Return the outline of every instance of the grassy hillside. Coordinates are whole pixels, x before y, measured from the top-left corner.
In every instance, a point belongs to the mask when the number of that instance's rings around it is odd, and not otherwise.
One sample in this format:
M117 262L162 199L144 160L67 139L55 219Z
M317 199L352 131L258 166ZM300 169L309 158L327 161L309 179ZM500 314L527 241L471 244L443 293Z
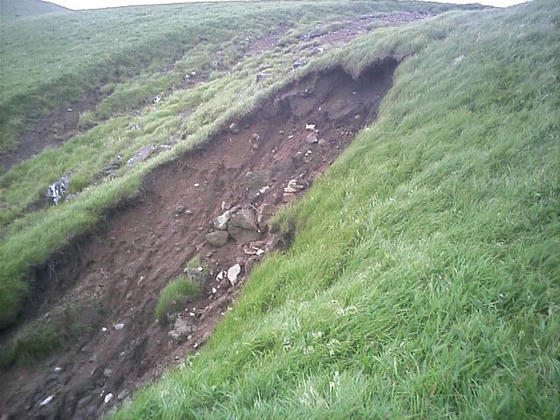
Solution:
M57 149L50 148L12 168L0 178L0 327L12 323L28 301L33 289L33 268L45 263L46 259L74 238L98 225L107 209L136 194L143 176L156 166L201 141L235 115L246 113L263 97L269 95L299 73L293 71L291 63L305 53L293 46L293 38L310 28L373 12L382 14L410 10L438 13L451 6L408 2L285 2L245 5L180 5L151 8L128 8L114 12L114 16L105 11L70 13L43 20L27 21L5 27L6 55L15 59L2 62L8 94L0 106L9 107L1 115L21 122L31 117L34 111L18 107L52 106L86 91L97 84L111 93L83 118L92 123ZM121 167L115 181L103 176L102 170L120 155L124 162L147 144L167 144L173 141L178 143L174 149L135 167ZM80 194L80 198L55 207L43 208L45 188L65 174L71 174L70 191ZM292 24L274 50L244 59L245 47L285 26L288 20ZM181 85L186 72L208 72L208 82L186 87ZM270 76L262 85L254 80L261 68L267 68ZM337 58L333 51L316 62L325 67ZM41 26L52 33L52 38L36 36ZM54 70L59 65L66 66L68 78L63 77ZM141 30L150 22L161 22L153 31ZM122 31L117 37L110 37L110 24ZM157 94L164 96L161 103L153 104L150 99ZM12 132L8 122L3 128L4 140ZM28 69L25 77L17 72L17 67ZM47 60L48 53L57 51L56 59ZM160 68L166 59L174 63ZM45 79L39 82L41 71ZM35 81L38 91L31 87ZM128 37L139 37L137 42Z
M199 59L212 53L213 47L227 42L237 46L248 43L248 39L262 32L263 28L273 29L282 23L315 21L361 13L420 9L410 2L387 1L374 3L370 1L301 3L302 2L266 2L249 5L243 3L172 5L72 12L56 15L29 15L25 18L16 19L2 18L0 37L2 53L0 88L2 92L0 103L0 126L2 133L0 152L12 149L18 145L18 135L41 116L80 97L96 88L123 81L143 71L151 79L159 72L167 73L172 62L178 57L197 55ZM15 9L33 9L34 3L28 1L19 7L11 6L11 2L2 2L8 16L16 14ZM427 10L445 10L449 6L428 4L421 7ZM158 76L176 79L184 77L184 73ZM177 70L184 70L181 65Z
M539 1L506 10L453 13L402 31L385 28L358 42L336 58L356 74L376 55L412 53L399 67L394 86L385 100L376 124L363 132L302 201L281 214L276 221L283 230L296 229L295 241L289 251L269 257L252 275L237 305L217 330L207 347L157 383L139 394L115 418L318 418L377 417L556 418L560 405L560 352L558 306L560 299L560 166L560 86L557 79L560 51L560 7L556 1Z
M57 5L39 0L20 0L16 1L8 0L0 0L0 19L3 25L14 19L27 18L38 15L54 13L61 13L68 12L68 10Z

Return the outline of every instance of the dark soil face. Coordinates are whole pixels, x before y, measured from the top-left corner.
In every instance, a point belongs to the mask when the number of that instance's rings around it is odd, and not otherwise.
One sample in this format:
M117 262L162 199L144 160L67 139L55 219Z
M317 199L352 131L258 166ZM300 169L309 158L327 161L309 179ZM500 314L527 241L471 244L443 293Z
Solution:
M392 84L392 75L398 63L391 58L373 66L356 81L339 68L320 74L313 74L283 90L243 121L236 121L239 131L235 134L227 127L202 146L153 172L145 181L144 193L137 202L111 215L101 231L76 243L72 251L53 260L39 275L40 297L28 319L49 319L58 307L74 308L79 315L66 323L68 336L72 337L64 351L31 367L16 366L1 374L0 412L15 418L97 418L139 387L158 377L164 369L202 346L229 306L234 302L246 279L249 266L263 257L254 255L257 248L267 251L283 246L282 240L262 227L256 242L236 242L230 237L225 246L213 248L205 240L205 235L213 229L213 218L221 214L225 208L237 205L249 210L262 208L263 203L275 210L300 196L348 144L358 130L375 119L379 102ZM173 326L163 326L155 322L154 309L161 290L173 279L182 274L186 263L196 254L212 273L204 283L202 296L186 306L180 316L193 326L194 332L180 345L167 334ZM237 263L243 268L239 280L233 287L227 280L217 280L215 275ZM285 189L291 180L304 188L296 193L286 193ZM41 407L41 402L52 395L52 400ZM114 396L109 402L104 402L108 393ZM310 131L309 124L314 124L318 132ZM117 330L114 325L124 323L124 328ZM4 343L10 331L0 338ZM308 143L314 134L317 142Z

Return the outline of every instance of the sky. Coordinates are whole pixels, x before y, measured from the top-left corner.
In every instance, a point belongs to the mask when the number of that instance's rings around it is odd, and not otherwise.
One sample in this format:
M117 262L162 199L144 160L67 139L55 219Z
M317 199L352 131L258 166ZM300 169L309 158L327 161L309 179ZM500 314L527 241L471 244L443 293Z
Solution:
M50 0L49 2L57 4L73 10L88 9L93 9L135 5L160 4L198 2L202 0ZM431 1L462 4L469 3L477 3L499 7L505 7L525 2L527 0L431 0ZM203 0L207 2L212 1L228 1L226 0Z

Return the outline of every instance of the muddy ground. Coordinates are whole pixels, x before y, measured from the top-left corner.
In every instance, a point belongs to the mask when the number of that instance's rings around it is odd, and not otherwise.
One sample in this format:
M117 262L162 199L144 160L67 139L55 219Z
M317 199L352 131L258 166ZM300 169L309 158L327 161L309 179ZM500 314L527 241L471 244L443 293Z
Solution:
M69 317L66 324L69 340L65 350L30 367L16 366L1 374L0 411L11 418L96 418L160 375L163 369L202 346L227 309L233 304L247 277L247 271L270 251L285 244L261 223L255 237L236 241L230 237L224 246L215 249L206 242L205 236L214 230L213 219L231 206L239 206L256 217L264 205L273 212L302 194L348 144L358 130L375 119L379 102L392 84L392 75L398 63L392 59L386 59L371 67L356 81L339 68L309 76L278 93L254 114L224 129L201 147L154 171L145 181L142 196L135 202L113 213L101 230L75 243L72 251L53 259L39 275L40 292L29 319L50 319L61 306L77 315ZM203 285L203 294L177 314L170 314L168 326L155 322L154 310L158 296L167 283L183 273L186 265L196 254L210 273ZM192 333L178 340L168 335L177 316L192 328ZM243 269L234 286L227 279L219 280L215 276L238 262ZM0 342L5 342L9 334L3 333Z

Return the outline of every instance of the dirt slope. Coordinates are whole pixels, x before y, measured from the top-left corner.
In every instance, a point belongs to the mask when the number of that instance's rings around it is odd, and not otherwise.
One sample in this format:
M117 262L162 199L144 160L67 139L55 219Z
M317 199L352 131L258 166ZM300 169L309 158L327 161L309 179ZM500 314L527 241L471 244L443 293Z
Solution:
M103 230L76 243L72 251L52 261L42 273L40 299L28 319L49 319L61 305L77 315L66 322L69 333L80 329L80 339L71 339L65 351L32 367L15 367L1 374L0 412L15 418L97 418L139 387L157 377L163 369L204 343L243 285L249 266L258 260L257 249L269 251L282 245L282 240L271 234L262 223L253 243L229 239L225 247L213 248L205 240L205 234L214 230L213 219L231 206L239 206L250 213L262 208L263 203L274 209L300 196L333 161L360 128L374 120L379 102L390 87L397 62L391 58L372 66L359 80L354 80L339 68L320 74L313 74L283 90L256 113L237 123L233 130L226 128L202 147L155 171L145 182L144 194L138 201L111 216ZM195 255L199 255L211 272L203 287L203 296L179 314L193 329L193 333L178 342L168 335L171 328L157 324L154 319L154 308L160 292L169 281L182 273L186 264ZM233 287L227 279L216 280L217 274L239 262L243 270L239 280ZM289 185L302 191L290 193ZM125 324L123 329L114 329L116 324ZM3 343L13 331L0 338ZM105 404L109 392L114 396ZM308 124L315 125L316 133ZM51 395L49 402L41 405Z

